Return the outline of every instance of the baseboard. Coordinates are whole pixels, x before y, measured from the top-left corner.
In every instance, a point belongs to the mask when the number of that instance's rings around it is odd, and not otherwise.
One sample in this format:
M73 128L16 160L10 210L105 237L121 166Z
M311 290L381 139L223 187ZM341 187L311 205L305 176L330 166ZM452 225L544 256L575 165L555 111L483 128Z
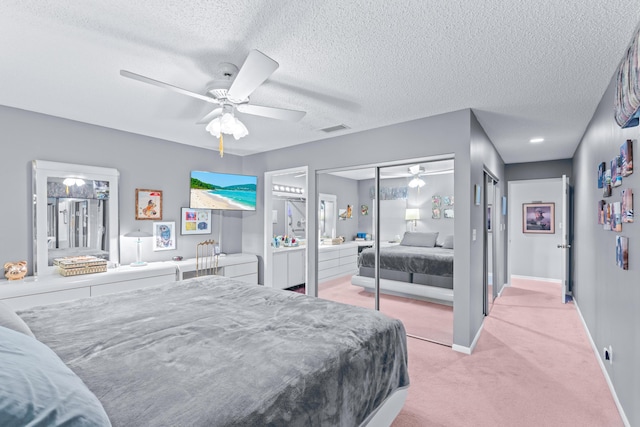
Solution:
M548 282L557 283L561 284L563 280L559 279L557 279L538 277L531 276L515 275L511 275L512 278L516 278L528 280L532 280Z
M452 345L452 349L455 351L469 355L471 355L476 346L477 342L479 338L484 325L484 321L483 321L472 342L470 346L471 347L460 346L462 345L454 344Z
M601 357L599 350L598 350L580 310L576 300L574 298L573 302L591 345L593 351L600 367L602 371L615 403L623 422L626 427L630 427L631 426L622 406L619 400L616 392L607 370Z

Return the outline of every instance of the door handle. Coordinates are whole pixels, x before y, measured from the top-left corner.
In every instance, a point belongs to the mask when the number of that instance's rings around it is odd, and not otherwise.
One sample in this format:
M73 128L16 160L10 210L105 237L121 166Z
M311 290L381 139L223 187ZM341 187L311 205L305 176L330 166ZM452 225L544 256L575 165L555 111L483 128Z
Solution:
M564 244L559 244L558 243L557 248L565 249L563 248L571 248L571 245L570 244L562 245Z

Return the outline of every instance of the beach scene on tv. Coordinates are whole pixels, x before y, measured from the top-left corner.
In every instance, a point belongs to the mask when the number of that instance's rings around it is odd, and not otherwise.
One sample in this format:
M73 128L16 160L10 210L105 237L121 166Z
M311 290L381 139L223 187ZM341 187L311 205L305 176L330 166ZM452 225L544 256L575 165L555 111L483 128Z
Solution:
M190 208L197 209L238 210L255 210L256 204L257 176L253 176L210 172L191 171L190 194Z

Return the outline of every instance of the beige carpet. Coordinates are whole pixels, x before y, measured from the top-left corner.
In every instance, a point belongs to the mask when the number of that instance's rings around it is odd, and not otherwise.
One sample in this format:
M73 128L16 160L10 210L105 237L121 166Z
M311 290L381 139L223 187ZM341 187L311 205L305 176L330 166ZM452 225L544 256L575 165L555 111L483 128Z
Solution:
M554 283L519 280L514 279L496 301L489 317L485 318L484 327L473 355L465 355L442 346L414 339L408 339L410 386L406 404L392 427L459 426L503 426L534 427L545 426L615 427L623 424L574 305L560 303L560 285Z
M408 334L441 343L450 347L453 342L453 307L413 299L381 294L380 303L380 310L388 316L402 320ZM352 285L350 281L351 276L346 276L323 283L319 285L318 294L320 298L373 309L375 309L374 294L365 290L361 287Z

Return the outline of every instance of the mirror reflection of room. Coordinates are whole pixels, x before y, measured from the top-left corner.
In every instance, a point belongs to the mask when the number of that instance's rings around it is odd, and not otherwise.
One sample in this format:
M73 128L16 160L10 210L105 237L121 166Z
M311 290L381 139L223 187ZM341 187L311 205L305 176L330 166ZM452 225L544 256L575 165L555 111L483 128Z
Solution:
M455 214L453 159L410 163L380 168L379 208L380 240L380 310L388 315L401 319L410 335L447 345L453 345L453 237ZM336 194L338 209L349 204L356 207L352 220L338 221L337 236L345 239L336 255L335 245L328 245L328 239L320 240L318 260L319 297L371 308L375 307L375 196L375 168L333 172L318 175L318 191ZM349 245L354 247L350 262L347 254ZM399 260L395 265L391 259ZM348 265L346 269L339 268Z
M108 240L106 236L108 229L109 182L89 180L75 178L51 177L47 181L47 245L49 252L48 266L53 266L53 259L69 256L88 255L108 260L109 254Z

